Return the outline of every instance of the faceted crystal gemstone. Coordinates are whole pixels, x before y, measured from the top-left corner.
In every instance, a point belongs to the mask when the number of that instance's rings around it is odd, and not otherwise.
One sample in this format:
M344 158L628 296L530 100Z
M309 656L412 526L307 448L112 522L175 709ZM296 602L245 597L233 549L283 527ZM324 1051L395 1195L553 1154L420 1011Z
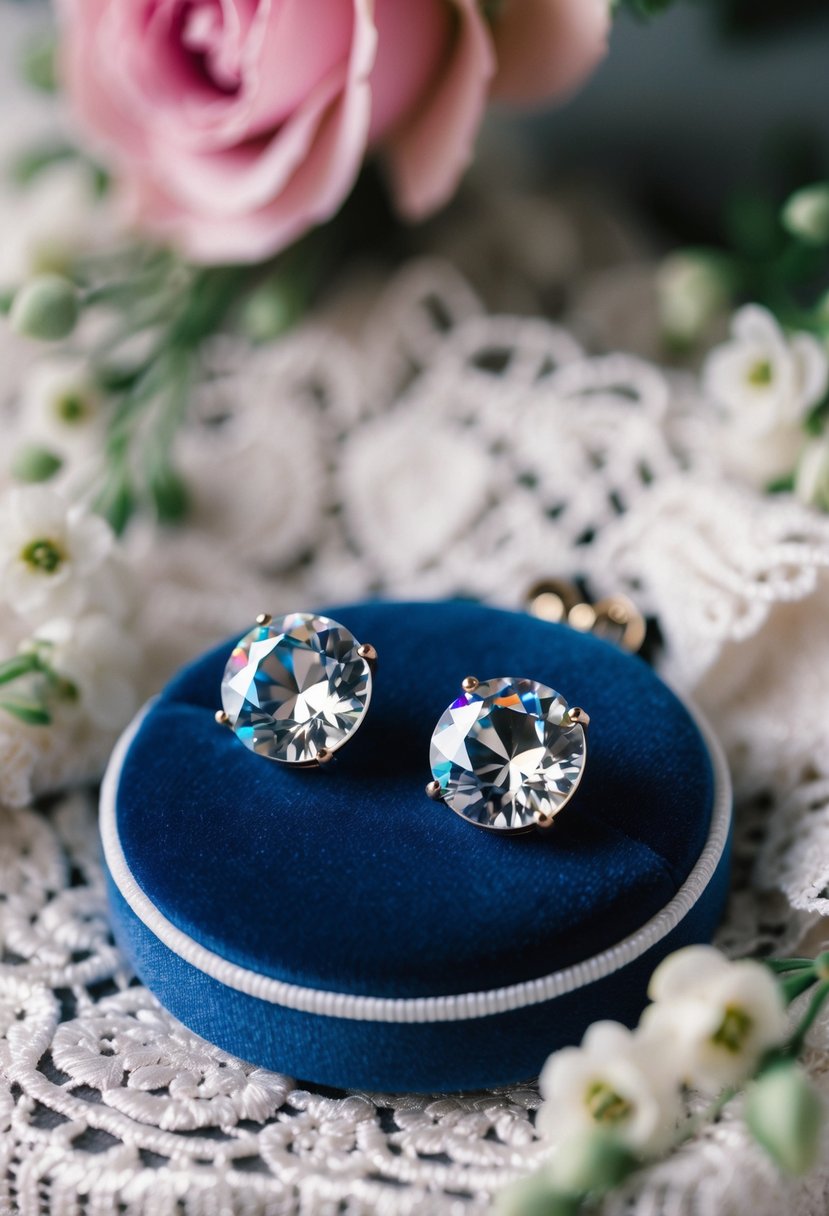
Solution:
M304 613L294 613L255 627L237 643L225 668L221 690L223 708L237 737L251 750L270 759L293 764L308 764L317 761L320 751L335 752L359 726L369 705L373 680L369 662L358 654L359 643L345 627L326 617Z
M501 678L479 683L475 691L463 693L442 715L432 737L430 758L433 775L447 804L462 817L479 826L504 831L523 831L536 825L536 814L547 820L556 814L575 791L582 775L586 757L585 727L568 719L569 705L557 692L542 684L527 679Z

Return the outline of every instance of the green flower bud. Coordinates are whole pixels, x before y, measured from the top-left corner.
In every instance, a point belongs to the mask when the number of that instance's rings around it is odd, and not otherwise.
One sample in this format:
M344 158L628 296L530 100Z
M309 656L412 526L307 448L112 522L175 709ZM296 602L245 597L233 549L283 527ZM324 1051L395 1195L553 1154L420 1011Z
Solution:
M584 1194L601 1194L614 1188L637 1167L638 1161L626 1146L616 1137L601 1130L582 1132L562 1144L551 1164L551 1176L554 1184L567 1193Z
M285 274L275 274L252 291L244 303L239 318L239 326L244 335L257 344L273 340L289 330L303 312L301 294Z
M76 325L80 311L78 294L73 284L66 278L53 274L43 274L32 279L17 292L11 307L10 318L12 328L21 335L47 341L59 340L69 335Z
M19 481L30 483L38 483L50 480L60 469L63 463L62 459L54 453L47 449L38 445L30 444L20 449L12 461L11 468L12 475Z
M799 190L790 197L784 206L781 217L784 227L794 236L810 244L823 245L829 243L829 183L819 183Z
M565 1194L554 1189L545 1171L541 1171L533 1175L509 1186L496 1195L493 1206L493 1216L577 1216L582 1202L577 1196Z
M754 1137L779 1168L792 1175L803 1174L813 1166L817 1158L823 1117L822 1102L798 1064L786 1062L775 1066L761 1076L747 1091L745 1106L746 1122Z

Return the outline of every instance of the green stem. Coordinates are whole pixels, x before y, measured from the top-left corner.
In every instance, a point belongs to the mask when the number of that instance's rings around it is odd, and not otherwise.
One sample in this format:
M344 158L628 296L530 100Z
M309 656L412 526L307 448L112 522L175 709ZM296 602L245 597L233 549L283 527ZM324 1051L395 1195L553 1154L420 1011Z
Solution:
M171 327L167 341L169 347L182 347L193 349L219 328L238 298L240 290L251 276L251 268L244 266L212 268L202 271L196 276L185 295L181 312Z
M817 982L817 977L813 969L804 970L781 982L781 989L787 1004L790 1004Z
M818 986L812 996L805 1013L789 1042L786 1049L788 1056L797 1057L803 1049L806 1037L829 996L829 981L824 980Z
M26 725L37 726L49 725L51 721L51 713L41 704L33 701L15 700L1 700L0 709L19 719Z
M13 657L0 665L0 685L10 683L22 677L42 670L42 665L38 656L34 652Z
M815 960L807 958L793 958L789 959L767 959L763 960L766 966L776 973L783 973L813 968L815 964Z

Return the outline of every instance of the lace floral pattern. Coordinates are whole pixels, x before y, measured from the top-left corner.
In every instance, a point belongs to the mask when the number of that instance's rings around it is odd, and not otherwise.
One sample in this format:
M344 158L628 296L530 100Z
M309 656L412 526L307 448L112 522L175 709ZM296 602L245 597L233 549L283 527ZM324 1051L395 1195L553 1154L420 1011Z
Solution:
M181 662L250 619L251 605L274 611L373 593L424 598L462 593L517 607L533 579L582 576L596 594L626 588L660 626L665 674L701 701L727 745L739 796L734 892L719 942L732 953L794 950L806 936L818 941L829 902L829 687L817 675L829 652L829 524L786 500L763 499L726 483L704 441L704 402L694 406L694 385L631 354L587 355L571 332L538 319L487 314L469 282L442 260L409 263L373 303L363 281L343 293L336 310L273 347L255 351L226 338L206 351L203 382L181 452L196 511L186 533L131 535L127 553L142 595L137 619L148 693ZM208 1216L213 1212L484 1213L498 1188L537 1165L546 1151L533 1131L538 1095L533 1085L461 1097L324 1093L233 1059L184 1030L129 974L110 936L90 795L53 793L98 772L109 740L34 729L0 723L0 938L0 1211ZM784 1184L748 1144L738 1122L728 1115L607 1205L607 1213L691 1216L716 1211L815 1215L825 1209L829 1173ZM829 1094L829 1028L820 1024L810 1065L817 1082ZM272 527L252 526L251 504L274 501ZM577 325L588 296L576 290L567 319ZM574 274L578 236L575 228L561 274ZM32 793L50 792L50 802L31 810ZM591 304L593 335L603 327Z

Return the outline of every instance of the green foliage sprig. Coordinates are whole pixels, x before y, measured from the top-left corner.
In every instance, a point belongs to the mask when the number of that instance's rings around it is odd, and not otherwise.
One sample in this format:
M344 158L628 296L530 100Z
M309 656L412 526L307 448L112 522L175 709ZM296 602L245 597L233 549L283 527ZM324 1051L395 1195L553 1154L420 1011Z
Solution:
M0 664L0 709L10 714L27 725L42 726L51 724L56 707L61 703L76 701L78 694L77 688L68 680L59 675L50 664L50 644L43 642L30 643L17 655Z

